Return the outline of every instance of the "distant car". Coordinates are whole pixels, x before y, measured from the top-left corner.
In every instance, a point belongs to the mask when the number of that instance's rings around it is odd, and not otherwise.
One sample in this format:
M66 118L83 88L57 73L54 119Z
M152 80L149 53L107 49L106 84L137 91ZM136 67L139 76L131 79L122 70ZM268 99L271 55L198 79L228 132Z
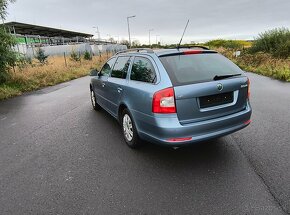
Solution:
M149 49L138 49L123 51L118 53L107 61L100 71L93 71L90 86L90 92L92 104L95 110L104 109L120 122L127 145L132 148L138 147L141 143L140 139L169 146L180 146L223 136L239 130L250 124L251 108L249 101L249 80L241 69L228 59L215 51L200 47L153 50Z

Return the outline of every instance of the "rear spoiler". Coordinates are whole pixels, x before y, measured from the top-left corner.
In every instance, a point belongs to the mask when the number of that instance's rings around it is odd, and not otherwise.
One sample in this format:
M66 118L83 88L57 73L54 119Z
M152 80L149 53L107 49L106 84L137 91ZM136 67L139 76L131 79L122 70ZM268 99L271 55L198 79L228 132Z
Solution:
M200 54L207 54L218 53L218 52L211 50L181 50L173 53L163 54L164 55L159 55L159 57L166 57L170 56L183 55Z

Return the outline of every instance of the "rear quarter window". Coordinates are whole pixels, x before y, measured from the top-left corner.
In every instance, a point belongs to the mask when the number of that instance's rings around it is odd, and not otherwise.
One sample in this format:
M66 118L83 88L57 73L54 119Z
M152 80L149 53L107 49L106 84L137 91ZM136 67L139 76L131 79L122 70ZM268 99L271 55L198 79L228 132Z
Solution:
M170 77L171 80L174 85L183 85L200 82L212 81L215 76L239 74L242 74L243 72L238 66L225 57L217 53L204 53L202 54L178 55L159 57L162 63Z
M156 74L153 66L150 60L146 58L142 57L135 57L132 67L130 78L132 80L143 82L151 83L155 83L156 81Z

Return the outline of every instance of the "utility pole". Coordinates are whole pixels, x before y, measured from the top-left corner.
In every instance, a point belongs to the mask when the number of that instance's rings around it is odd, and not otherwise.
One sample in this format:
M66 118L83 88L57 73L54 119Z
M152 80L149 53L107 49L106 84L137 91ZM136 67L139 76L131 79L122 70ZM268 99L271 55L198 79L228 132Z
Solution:
M149 47L151 47L151 31L155 30L153 29L149 29Z
M101 40L100 35L99 29L97 25L97 30L98 38L99 42Z
M101 40L100 35L99 29L98 26L96 27L92 27L98 30L96 32L98 36L98 38L99 42Z
M132 18L136 17L136 15L132 15L134 16L128 16L127 19L128 28L129 42L129 49L131 47L131 43L130 30L129 19Z

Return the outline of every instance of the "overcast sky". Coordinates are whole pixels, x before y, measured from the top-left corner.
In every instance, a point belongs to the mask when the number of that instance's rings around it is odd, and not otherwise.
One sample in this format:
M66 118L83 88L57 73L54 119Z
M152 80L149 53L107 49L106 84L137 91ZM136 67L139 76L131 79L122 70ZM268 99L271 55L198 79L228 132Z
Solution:
M156 35L161 35L157 37L163 43L177 43L180 39L182 32L187 20L190 19L188 29L184 38L184 42L196 41L198 42L216 38L237 39L251 39L256 36L259 32L278 27L285 27L290 28L290 0L152 0L46 0L19 0L9 6L9 15L6 21L15 21L47 26L95 34L96 29L91 27L98 26L102 38L108 39L109 35L115 38L128 39L127 16L136 15L135 18L130 19L131 35L133 39L137 39L143 43L148 43L149 29L155 29L151 33L151 38L152 42L156 41Z

